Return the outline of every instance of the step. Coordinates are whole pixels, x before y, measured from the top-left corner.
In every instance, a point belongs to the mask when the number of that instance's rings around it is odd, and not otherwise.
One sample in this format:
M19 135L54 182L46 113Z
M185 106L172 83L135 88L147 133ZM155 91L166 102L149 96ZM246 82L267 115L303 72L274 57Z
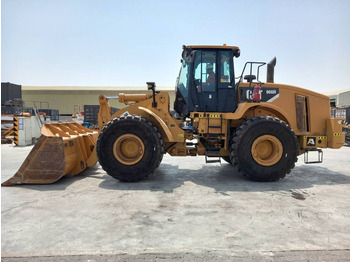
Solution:
M221 152L219 151L205 151L205 155L209 157L220 157L221 156Z
M304 154L304 163L307 164L311 164L322 163L323 161L323 150L321 149L307 149ZM317 154L317 160L315 161L309 161L309 153L311 152L317 152L318 156Z
M221 160L206 160L206 163L221 163Z
M219 142L223 139L217 138L211 137L213 138L207 138L207 141L215 142Z
M209 147L205 148L206 150L206 152L216 152L220 153L220 148L214 147Z
M221 157L219 156L210 156L206 155L205 158L205 162L208 163L221 163ZM216 157L216 159L213 159L209 160L207 159L211 157Z
M216 134L212 133L206 133L202 135L205 135L203 136L214 137L220 137L221 135L224 136L222 133L214 133Z

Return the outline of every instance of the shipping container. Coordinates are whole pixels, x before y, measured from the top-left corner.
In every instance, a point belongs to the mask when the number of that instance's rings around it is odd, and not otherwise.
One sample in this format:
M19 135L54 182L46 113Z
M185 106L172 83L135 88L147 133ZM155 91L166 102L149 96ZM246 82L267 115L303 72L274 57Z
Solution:
M18 85L7 82L5 83L2 82L1 85L1 104L2 106L6 104L4 103L7 101L17 101L22 100L22 94L21 85Z
M43 112L44 113L48 116L50 116L51 121L59 121L59 110L57 109L38 109L39 112Z
M84 105L84 122L87 122L93 125L98 125L98 119L99 105ZM111 110L111 114L113 114L119 110L120 109L116 108L112 107Z

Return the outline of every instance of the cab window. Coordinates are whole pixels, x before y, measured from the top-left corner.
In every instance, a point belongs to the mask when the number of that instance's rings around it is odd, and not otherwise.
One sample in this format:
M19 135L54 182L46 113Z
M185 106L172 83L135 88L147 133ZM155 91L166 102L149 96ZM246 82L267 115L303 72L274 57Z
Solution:
M194 74L195 82L201 86L201 91L208 92L215 92L216 88L216 51L197 51L194 66Z
M188 94L189 73L189 63L184 60L183 59L181 68L180 73L178 80L178 84L177 85L183 97L187 100Z
M227 52L221 52L221 67L222 71L221 75L220 80L221 83L228 82L230 82L231 77L230 74L230 68L229 53Z

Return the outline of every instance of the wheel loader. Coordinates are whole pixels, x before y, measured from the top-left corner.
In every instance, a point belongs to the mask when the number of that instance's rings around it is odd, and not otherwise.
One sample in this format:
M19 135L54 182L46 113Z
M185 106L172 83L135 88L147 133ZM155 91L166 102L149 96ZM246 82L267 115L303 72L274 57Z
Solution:
M147 82L148 94L127 94L121 93L116 97L99 96L100 108L98 118L99 132L94 131L68 123L47 124L43 128L43 136L35 146L17 173L2 185L29 183L51 183L66 175L76 175L98 161L104 170L111 176L122 181L133 182L145 179L159 166L165 153L174 156L204 156L207 163L221 162L222 159L232 165L232 173L237 173L251 180L265 182L276 181L284 177L292 170L299 155L304 154L305 163L320 163L323 157L322 148L340 148L344 143L344 135L342 131L344 120L340 118L331 118L329 97L294 86L274 83L274 74L275 58L267 64L263 62L247 62L241 75L236 75L234 60L240 56L240 48L228 45L218 46L192 45L183 47L180 72L177 79L174 111L170 110L170 100L168 92L157 92L155 82ZM112 114L108 100L115 98L128 106ZM267 67L266 81L262 82L259 75L262 65ZM309 153L315 154L316 161L309 160Z

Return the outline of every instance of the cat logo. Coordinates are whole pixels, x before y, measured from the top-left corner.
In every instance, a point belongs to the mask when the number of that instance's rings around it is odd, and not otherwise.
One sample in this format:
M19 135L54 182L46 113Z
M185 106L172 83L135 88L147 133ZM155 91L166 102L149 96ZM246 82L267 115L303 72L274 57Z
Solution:
M307 140L307 146L315 146L316 144L316 138L312 137L308 137Z

